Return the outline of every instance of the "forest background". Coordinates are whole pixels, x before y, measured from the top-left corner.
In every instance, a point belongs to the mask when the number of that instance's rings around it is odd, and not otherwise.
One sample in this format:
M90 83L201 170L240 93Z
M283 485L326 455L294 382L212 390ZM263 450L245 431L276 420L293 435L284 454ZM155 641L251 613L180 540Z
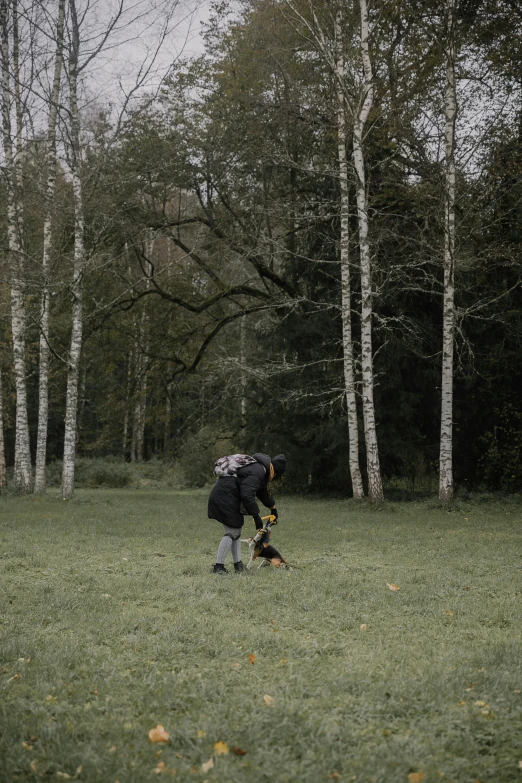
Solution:
M44 492L47 482L59 481L67 498L82 475L97 483L125 484L132 479L130 464L146 463L149 478L201 487L211 476L214 459L231 451L285 452L289 466L287 486L295 490L338 491L379 500L387 488L437 490L443 502L451 501L455 488L519 491L522 478L521 265L522 237L522 11L517 0L358 1L264 0L214 4L205 29L203 55L173 57L166 74L160 75L174 33L191 9L172 2L113 2L102 6L80 0L0 0L2 47L2 162L0 224L0 485L21 492ZM98 75L113 89L100 95Z

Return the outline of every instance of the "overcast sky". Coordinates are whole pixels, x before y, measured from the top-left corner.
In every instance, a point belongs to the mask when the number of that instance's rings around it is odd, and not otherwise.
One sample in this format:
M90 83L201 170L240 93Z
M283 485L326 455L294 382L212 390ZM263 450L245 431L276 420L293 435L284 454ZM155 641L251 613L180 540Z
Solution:
M104 48L89 65L83 77L86 103L111 103L116 106L121 103L123 93L131 90L144 63L151 63L155 59L139 92L151 91L157 88L172 64L177 58L197 56L203 52L202 25L209 17L211 0L179 0L169 24L169 30L157 54L156 49L164 33L165 16L158 10L129 23L123 18L119 29L114 32ZM85 42L82 46L83 57L88 58L91 49L104 33L111 19L111 0L105 0L85 22L84 33ZM163 3L159 0L158 6L169 9L175 8L172 0ZM127 8L132 9L140 4L127 2Z

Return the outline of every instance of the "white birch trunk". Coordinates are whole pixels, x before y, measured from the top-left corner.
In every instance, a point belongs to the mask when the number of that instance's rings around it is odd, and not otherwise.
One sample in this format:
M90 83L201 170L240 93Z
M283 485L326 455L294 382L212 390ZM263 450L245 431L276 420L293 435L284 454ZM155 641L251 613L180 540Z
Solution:
M16 492L27 493L31 491L32 485L25 364L25 335L26 321L24 287L21 270L22 264L22 249L20 244L19 223L19 212L17 200L16 173L16 163L13 157L10 110L11 106L9 44L7 21L7 0L0 0L0 17L2 84L2 134L5 162L7 234L11 282L11 306L14 368L16 395L15 440L15 451L13 487Z
M52 90L50 100L47 140L47 178L44 205L42 271L43 280L40 311L39 395L37 443L34 493L44 493L46 489L46 459L48 424L48 413L49 397L48 393L49 377L49 317L49 276L52 242L52 211L55 192L57 163L56 144L56 130L61 73L63 46L65 0L59 0L56 34L56 50Z
M439 474L439 499L446 504L452 502L454 489L453 480L452 447L453 421L453 348L455 323L454 290L455 209L455 125L457 108L455 72L455 12L456 0L447 0L447 46L445 106L445 200L444 264L443 318L442 392L441 397L441 428Z
M23 249L24 239L24 224L22 195L24 191L23 182L23 116L20 83L19 29L18 24L18 0L11 0L13 36L13 51L12 55L13 69L13 82L14 104L16 123L14 167L15 176L16 204L18 237L21 249ZM23 253L19 259L21 279L25 285L24 264Z
M86 403L86 396L85 398L86 387L87 367L84 365L81 372L81 379L79 387L79 395L76 434L76 446L78 447L80 441Z
M374 93L373 77L368 42L369 30L366 0L359 0L361 20L360 42L364 76L358 109L354 121L353 144L353 155L356 174L356 184L360 255L361 285L361 348L363 395L363 412L368 480L368 496L373 501L383 500L383 494L375 419L372 334L372 284L369 233L368 202L364 153L364 138L365 126L373 103Z
M6 489L6 471L5 450L4 435L3 412L3 398L2 375L2 370L0 367L0 494Z
M74 209L74 254L73 277L70 289L73 300L71 337L68 364L63 465L61 493L64 498L72 497L74 489L79 371L82 345L83 327L83 278L85 269L83 191L80 173L80 118L77 99L78 57L79 53L79 33L76 9L76 0L70 0L71 28L71 45L69 57L69 74L70 151Z
M338 150L340 185L340 207L341 225L340 248L341 274L341 305L343 348L343 362L347 409L349 445L349 465L354 499L361 500L364 496L363 484L359 463L359 446L357 412L355 388L351 315L351 301L349 247L349 195L346 126L345 100L343 86L345 72L344 57L342 49L341 18L339 13L336 19L337 75L338 131Z

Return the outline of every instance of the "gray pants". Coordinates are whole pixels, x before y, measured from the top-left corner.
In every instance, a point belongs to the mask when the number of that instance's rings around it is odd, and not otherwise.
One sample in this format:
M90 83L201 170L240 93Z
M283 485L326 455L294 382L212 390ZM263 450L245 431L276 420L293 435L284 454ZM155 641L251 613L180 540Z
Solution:
M241 532L241 528L234 528L224 525L223 524L224 534L219 545L216 558L216 563L224 565L225 559L229 551L231 550L234 564L241 561L241 544L240 540Z

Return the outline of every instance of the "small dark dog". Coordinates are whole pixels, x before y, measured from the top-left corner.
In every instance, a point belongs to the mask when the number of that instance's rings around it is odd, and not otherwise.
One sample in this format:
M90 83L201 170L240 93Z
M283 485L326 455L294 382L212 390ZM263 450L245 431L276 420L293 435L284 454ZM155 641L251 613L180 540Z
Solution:
M250 537L246 539L241 539L241 541L247 543L249 547L250 559L247 565L247 569L250 569L256 559L261 558L258 568L269 564L275 567L293 568L288 562L269 542L271 534L271 528L276 522L275 517L270 516L268 521L260 532L261 535L256 542L255 537Z

